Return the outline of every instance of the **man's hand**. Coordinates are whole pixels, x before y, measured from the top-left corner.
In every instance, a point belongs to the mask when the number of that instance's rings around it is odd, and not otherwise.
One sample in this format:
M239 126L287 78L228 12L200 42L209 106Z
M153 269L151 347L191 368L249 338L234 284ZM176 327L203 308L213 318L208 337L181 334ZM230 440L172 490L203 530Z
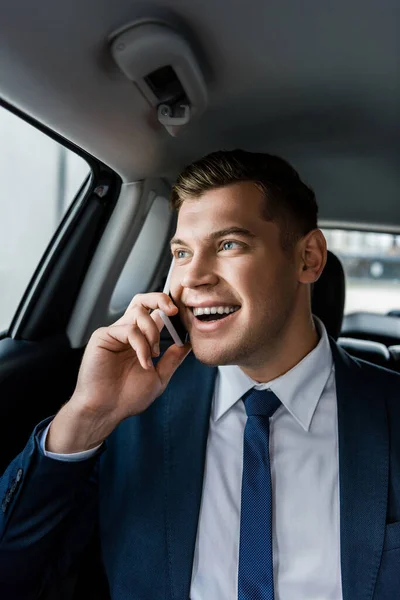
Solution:
M76 388L70 401L64 405L52 422L46 442L46 450L59 453L72 453L92 448L99 444L126 418L143 412L156 398L162 394L175 371L189 353L192 346L188 344L181 348L175 345L170 346L154 368L152 358L159 355L160 331L164 325L157 309L163 310L169 317L174 315L179 311L168 295L163 293L136 294L122 318L110 326L98 329L92 335L85 351L79 373Z

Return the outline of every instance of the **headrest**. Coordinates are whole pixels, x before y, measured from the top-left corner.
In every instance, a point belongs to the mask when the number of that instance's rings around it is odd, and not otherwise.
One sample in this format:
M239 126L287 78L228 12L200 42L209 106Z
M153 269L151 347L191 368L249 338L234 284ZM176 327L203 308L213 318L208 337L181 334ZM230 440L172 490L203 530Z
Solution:
M383 344L376 342L367 340L352 338L340 337L339 342L340 346L346 350L351 355L384 367L391 368L391 355L387 347Z
M339 259L330 251L327 252L327 263L318 281L314 284L312 294L312 313L321 319L325 326L329 335L337 340L340 334L344 314L345 294L345 277L343 268Z

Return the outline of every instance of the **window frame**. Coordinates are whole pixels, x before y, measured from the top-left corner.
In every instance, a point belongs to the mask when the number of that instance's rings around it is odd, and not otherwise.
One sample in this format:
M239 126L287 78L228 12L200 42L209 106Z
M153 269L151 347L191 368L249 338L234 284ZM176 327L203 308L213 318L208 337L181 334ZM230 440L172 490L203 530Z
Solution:
M16 306L14 315L8 328L0 333L0 340L8 337L33 341L52 335L64 335L81 283L103 232L117 201L121 184L121 177L106 165L65 138L0 97L0 107L9 111L86 161L91 172L77 193L51 238L30 280L20 301Z

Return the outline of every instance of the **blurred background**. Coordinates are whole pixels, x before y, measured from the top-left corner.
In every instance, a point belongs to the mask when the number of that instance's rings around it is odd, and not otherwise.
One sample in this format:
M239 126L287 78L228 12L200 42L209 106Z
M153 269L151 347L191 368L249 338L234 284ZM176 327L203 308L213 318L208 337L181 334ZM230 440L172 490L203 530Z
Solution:
M328 229L322 228L328 243L328 248L340 258L346 274L346 293L345 314L361 311L387 314L396 311L400 314L400 293L398 285L400 281L400 236L391 234L349 230Z

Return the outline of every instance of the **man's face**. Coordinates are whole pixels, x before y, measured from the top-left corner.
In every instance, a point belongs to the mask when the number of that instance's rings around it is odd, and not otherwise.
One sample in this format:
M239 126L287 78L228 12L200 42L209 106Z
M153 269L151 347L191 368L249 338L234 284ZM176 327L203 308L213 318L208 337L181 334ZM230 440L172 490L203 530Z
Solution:
M171 248L175 259L175 265L171 279L171 293L180 311L181 317L189 333L194 354L201 362L211 365L235 364L241 366L258 366L268 359L279 344L279 339L287 327L294 310L299 286L295 253L288 254L282 250L279 226L262 218L262 210L265 200L261 191L252 182L244 182L206 192L198 199L184 201L179 212L177 228ZM199 309L205 309L206 314L195 316ZM224 308L223 316L219 314Z

